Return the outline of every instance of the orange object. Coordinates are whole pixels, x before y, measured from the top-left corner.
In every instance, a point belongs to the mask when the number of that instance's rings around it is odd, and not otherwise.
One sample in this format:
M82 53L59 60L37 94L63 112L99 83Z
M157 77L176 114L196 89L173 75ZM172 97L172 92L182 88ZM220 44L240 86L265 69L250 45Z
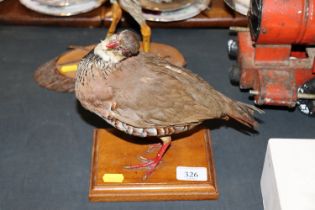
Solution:
M315 42L315 9L314 0L256 0L252 2L252 8L250 14L250 23L253 39L256 43L263 44L309 44Z
M241 89L254 89L250 92L254 95L255 103L261 105L265 104L270 105L294 107L298 99L297 96L297 89L310 79L315 77L314 58L315 52L315 48L309 47L305 47L305 54L294 50L291 45L263 45L259 44L253 45L253 43L248 32L238 32L238 41L239 49L238 62L240 69L240 76L239 81ZM293 57L292 55L300 56L298 57Z
M233 80L239 82L240 88L245 89L252 89L250 92L254 97L256 104L294 107L298 100L298 88L311 79L315 77L315 67L314 62L315 50L314 46L315 42L315 0L252 0L249 15L249 20L250 32L238 32L237 43L234 43L238 51L237 56L238 65L232 71Z

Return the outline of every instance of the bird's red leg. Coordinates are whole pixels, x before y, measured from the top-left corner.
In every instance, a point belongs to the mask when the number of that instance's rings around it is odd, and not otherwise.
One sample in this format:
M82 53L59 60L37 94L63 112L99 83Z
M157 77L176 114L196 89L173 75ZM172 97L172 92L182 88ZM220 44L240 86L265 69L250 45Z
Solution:
M171 137L167 136L168 137L161 137L162 142L163 142L162 146L155 157L156 158L150 159L146 159L145 161L147 162L130 166L125 166L125 168L130 169L136 169L141 168L148 167L149 169L146 173L144 177L145 180L149 175L151 175L154 170L160 162L168 147L170 146L171 142Z

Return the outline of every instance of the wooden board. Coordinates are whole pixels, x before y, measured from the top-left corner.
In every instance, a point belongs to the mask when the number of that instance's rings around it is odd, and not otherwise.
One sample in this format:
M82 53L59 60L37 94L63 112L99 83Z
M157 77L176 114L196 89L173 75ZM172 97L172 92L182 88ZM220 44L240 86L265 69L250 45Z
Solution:
M89 198L92 201L132 201L165 200L205 200L218 198L218 192L216 183L215 170L212 155L210 136L210 132L205 129L180 135L174 137L171 146L166 153L158 167L148 179L142 180L146 169L133 170L125 169L124 166L137 164L140 161L136 158L144 154L150 144L154 143L158 143L157 138L139 138L124 134L119 131L111 129L96 129L94 133L94 137L91 166ZM179 166L194 167L202 167L206 168L207 174L207 181L181 181L176 179L176 168ZM108 181L104 182L103 177L106 174L124 176L123 182ZM155 153L151 153L148 157L153 157Z

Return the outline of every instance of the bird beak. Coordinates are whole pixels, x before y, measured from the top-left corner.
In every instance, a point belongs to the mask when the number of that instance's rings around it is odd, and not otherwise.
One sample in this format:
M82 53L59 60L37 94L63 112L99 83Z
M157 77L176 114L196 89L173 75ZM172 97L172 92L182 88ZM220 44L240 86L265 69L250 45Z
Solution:
M117 40L113 40L109 42L106 46L106 47L110 49L114 49L118 47L119 46L119 42Z

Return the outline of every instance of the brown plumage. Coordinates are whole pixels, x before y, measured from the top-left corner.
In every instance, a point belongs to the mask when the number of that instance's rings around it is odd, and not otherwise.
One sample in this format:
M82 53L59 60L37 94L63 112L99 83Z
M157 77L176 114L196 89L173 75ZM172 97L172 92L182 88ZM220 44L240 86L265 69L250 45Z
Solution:
M40 86L48 89L51 90L59 92L73 92L74 90L75 83L75 79L67 77L64 76L59 73L56 66L56 62L58 58L55 58L51 60L42 65L35 71L34 75L34 79L37 83Z
M79 63L75 88L76 96L83 106L96 114L118 129L129 134L143 137L150 136L157 136L163 141L163 145L155 158L130 168L147 167L151 169L146 173L146 177L153 172L171 142L171 135L189 130L199 124L208 119L231 117L248 126L255 127L256 123L253 117L254 111L262 112L255 107L231 99L218 92L204 80L187 69L173 65L164 59L148 53L138 53L139 46L137 37L133 32L123 31L119 35L115 35L102 42Z

